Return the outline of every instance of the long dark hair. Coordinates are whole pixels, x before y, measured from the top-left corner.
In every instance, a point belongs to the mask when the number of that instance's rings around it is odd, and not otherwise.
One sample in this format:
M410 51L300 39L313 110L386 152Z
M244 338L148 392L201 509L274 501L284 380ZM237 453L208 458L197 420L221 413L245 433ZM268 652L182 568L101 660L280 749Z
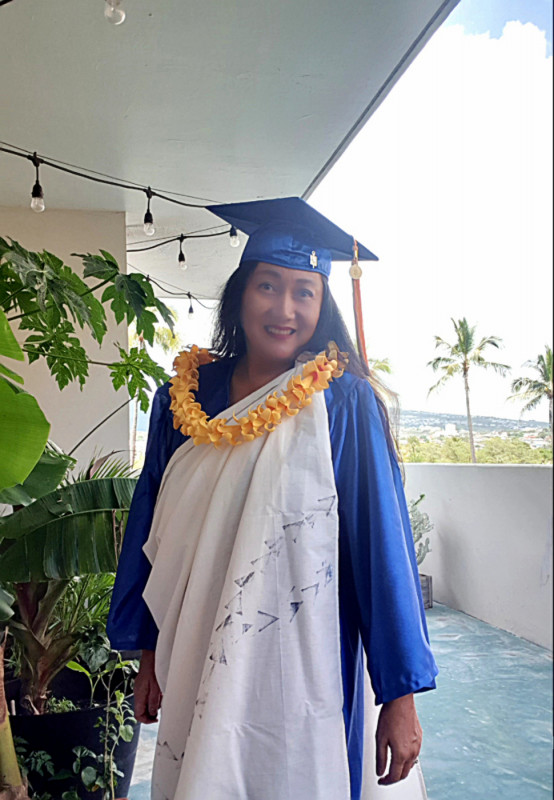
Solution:
M389 444L398 456L397 436L398 406L398 396L388 388L365 363L360 357L330 290L327 279L323 277L323 296L319 319L314 335L304 348L308 351L319 352L326 349L330 341L336 342L340 351L347 352L349 357L347 370L360 378L368 380L374 391L384 424ZM247 346L240 319L243 294L249 280L257 265L257 261L243 261L230 277L224 287L219 302L212 339L212 350L218 357L241 357L246 354Z

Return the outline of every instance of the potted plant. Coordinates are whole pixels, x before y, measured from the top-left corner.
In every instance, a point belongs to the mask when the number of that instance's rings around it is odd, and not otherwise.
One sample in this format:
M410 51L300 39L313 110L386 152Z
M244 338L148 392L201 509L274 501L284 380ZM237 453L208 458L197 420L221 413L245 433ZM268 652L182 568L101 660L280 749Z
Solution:
M123 753L126 744L132 743L135 753L138 736L128 698L115 679L129 689L133 664L111 653L105 631L110 596L126 518L136 479L129 476L129 466L111 459L102 458L94 461L72 480L64 477L57 489L0 519L1 552L0 577L6 597L13 600L12 616L9 622L12 639L12 661L15 665L16 686L6 687L17 714L12 719L12 731L27 742L32 752L48 753L48 743L61 742L50 754L58 772L71 768L74 747L86 748L89 763L95 756L100 762L86 765L83 798L94 788L103 788L103 798L113 800L116 780L120 777L116 761L126 758L126 785L130 783L134 754ZM65 669L68 665L90 680L98 691L89 692L86 678L80 692ZM111 737L108 751L104 739L109 734L96 729L100 713L111 715L116 715L106 723ZM34 775L34 786L44 790L52 774ZM103 771L99 778L105 785L91 783L91 775L101 766ZM121 745L118 753L112 752L113 736ZM31 765L38 763L36 757L29 756ZM106 675L111 676L107 685L101 679ZM54 733L60 724L64 734ZM72 742L70 733L73 727L76 732ZM98 702L104 711L99 713Z
M423 537L435 527L430 521L428 514L422 511L419 507L425 496L422 493L417 500L410 500L408 506L418 567L422 563L430 549L428 536L424 541ZM433 607L432 582L432 576L420 573L420 580L424 605L426 609Z
M65 664L72 661L93 673L84 656L85 632L78 624L78 607L90 606L101 575L114 572L135 480L127 475L102 472L96 463L94 472L69 481L65 476L75 461L48 442L49 426L37 400L22 389L23 379L12 368L13 361L44 361L61 390L74 380L84 388L92 365L109 369L114 389L126 386L130 397L120 407L137 397L143 410L148 407L149 378L159 385L168 377L144 350L118 346L118 360L105 362L91 361L80 338L80 330L87 330L100 345L107 330L107 312L113 314L116 323L135 321L137 333L152 344L158 315L172 328L174 319L165 305L155 297L150 280L143 275L124 275L109 252L81 255L84 269L82 277L49 251L30 252L14 241L0 238L0 421L0 502L13 505L13 513L0 519L0 581L4 586L0 599L0 612L9 619L13 659L19 667L21 705L34 720L44 719L47 704ZM25 780L14 763L13 745L3 696L0 703L1 775L0 800L26 797ZM115 790L114 781L108 781L101 793L112 800ZM73 597L75 614L65 615L62 606ZM91 778L91 762L81 768ZM48 740L38 752L47 753ZM110 707L118 708L117 694Z

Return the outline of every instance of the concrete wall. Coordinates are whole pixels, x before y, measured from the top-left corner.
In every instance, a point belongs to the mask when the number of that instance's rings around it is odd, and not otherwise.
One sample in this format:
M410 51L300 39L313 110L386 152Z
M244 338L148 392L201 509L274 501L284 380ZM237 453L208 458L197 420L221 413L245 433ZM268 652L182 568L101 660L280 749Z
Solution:
M421 572L432 575L434 596L436 600L552 650L552 466L423 464L406 464L406 494L409 499L416 499L423 492L426 497L419 508L428 513L436 528L429 534L431 551L421 566Z
M0 236L13 239L29 250L49 250L74 269L81 268L81 260L70 256L71 252L86 253L97 253L100 248L107 250L117 259L121 269L125 271L126 259L125 214L121 212L106 212L47 210L41 214L36 214L29 209L0 207ZM13 368L25 378L24 388L35 396L52 427L50 437L67 452L96 424L111 411L121 405L128 396L125 389L114 392L107 367L89 366L89 379L81 392L77 384L71 384L61 392L42 360L31 365L13 362ZM123 450L119 457L128 458L129 438L129 408L125 407L79 448L74 455L83 463L87 462L95 449L104 451ZM127 331L125 325L116 326L109 312L107 316L110 324L101 348L87 333L80 338L90 358L107 362L117 360L118 355L113 344L117 341L127 346ZM20 342L25 337L18 334Z

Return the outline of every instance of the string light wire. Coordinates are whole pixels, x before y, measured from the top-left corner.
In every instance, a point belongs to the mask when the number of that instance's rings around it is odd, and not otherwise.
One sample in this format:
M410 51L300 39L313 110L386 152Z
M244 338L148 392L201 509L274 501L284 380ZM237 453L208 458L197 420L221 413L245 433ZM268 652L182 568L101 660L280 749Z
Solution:
M83 170L87 173L108 179L117 183L126 184L125 188L129 188L133 187L145 191L144 185L130 180L117 178L111 175L53 158L47 158L51 165L58 165L68 167L78 171ZM173 195L177 197L186 197L190 199L202 201L208 204L219 204L220 201L198 196L166 190L154 187L154 191L167 195ZM15 155L23 156L32 155L31 151L13 144L0 140L0 149ZM81 177L87 178L90 175L82 174ZM22 151L20 153L10 151ZM204 208L203 205L198 207Z
M170 283L161 279L157 280L135 266L129 263L128 265L133 270L145 276L152 283L164 292L172 296L180 296L188 298L190 297L194 300L199 303L199 305L208 310L213 310L213 308L207 305L200 300L200 296L204 300L210 300L216 303L218 299L195 295L188 291L176 285ZM173 292L165 287L170 286L180 290L177 292ZM162 282L165 286L161 286Z

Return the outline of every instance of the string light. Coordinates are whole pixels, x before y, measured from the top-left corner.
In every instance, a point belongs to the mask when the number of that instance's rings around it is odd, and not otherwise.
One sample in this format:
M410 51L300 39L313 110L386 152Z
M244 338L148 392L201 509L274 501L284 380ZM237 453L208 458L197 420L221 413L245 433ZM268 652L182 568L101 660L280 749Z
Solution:
M153 194L150 186L145 191L147 198L147 209L144 218L144 234L148 236L152 236L156 233L154 225L153 216L150 209L150 204Z
M31 158L36 170L36 180L31 192L31 208L34 212L39 213L43 212L45 209L43 190L39 178L39 168L41 161L38 157L36 151Z
M107 20L115 26L123 23L126 17L126 14L123 8L121 8L121 0L105 0L104 15Z
M147 199L147 207L144 219L144 234L149 237L154 235L156 231L150 205L152 197L156 197L163 201L189 208L207 209L206 205L198 203L190 203L167 195L177 193L154 190L149 186L145 188L139 184L121 180L92 170L88 170L89 174L80 170L87 168L81 168L65 162L57 161L43 157L14 145L0 141L0 152L26 159L32 162L36 170L36 180L31 193L31 209L38 213L45 211L44 194L39 178L39 166L47 166L78 177L106 185L114 186L128 190L145 192ZM235 248L241 244L237 230L234 226L227 230L218 230L211 232L209 227L203 231L190 233L163 239L156 244L145 247L129 248L127 252L137 252L168 244L174 241L179 241L181 246L184 238L211 238L225 235L229 235L230 245ZM180 245L178 264L183 269L187 268L184 251ZM121 0L113 0L114 5L109 7L119 7ZM178 197L192 197L194 196L180 193ZM208 203L217 205L218 201L209 200ZM110 5L112 0L105 0Z
M239 246L240 246L240 239L237 232L236 228L232 225L229 232L230 239L230 243L231 247L235 248Z
M182 233L179 238L179 246L178 265L183 271L187 269L187 265L184 252L183 251L183 242L186 237Z
M194 310L192 303L192 296L190 292L188 292L187 295L189 302L188 317L190 321L193 318Z
M108 176L104 176L102 173L88 174L80 170L87 168L72 168L72 165L67 165L63 162L58 162L41 156L38 161L43 167L46 166L84 179L105 185L113 186L132 191L146 192L147 190L139 184L128 182ZM184 207L206 209L206 204L192 203L167 196L173 192L166 193L161 190L152 190L149 186L152 197L156 197L164 201ZM30 151L26 151L22 148L14 149L14 146L6 145L6 142L0 142L0 153L4 153L29 160L34 163L36 152L33 156ZM214 201L209 201L210 204L218 204ZM190 196L182 194L178 196Z

